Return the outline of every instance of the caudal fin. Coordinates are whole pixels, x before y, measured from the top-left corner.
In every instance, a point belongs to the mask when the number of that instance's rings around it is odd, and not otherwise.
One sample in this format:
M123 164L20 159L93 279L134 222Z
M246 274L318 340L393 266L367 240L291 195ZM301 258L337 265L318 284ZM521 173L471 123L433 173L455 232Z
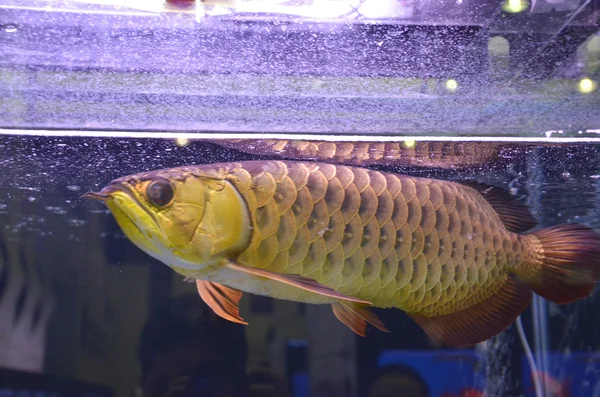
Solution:
M588 227L578 224L568 224L549 227L533 233L541 243L543 251L542 266L540 272L533 277L522 280L537 294L557 304L566 304L588 296L594 288L600 276L600 234Z

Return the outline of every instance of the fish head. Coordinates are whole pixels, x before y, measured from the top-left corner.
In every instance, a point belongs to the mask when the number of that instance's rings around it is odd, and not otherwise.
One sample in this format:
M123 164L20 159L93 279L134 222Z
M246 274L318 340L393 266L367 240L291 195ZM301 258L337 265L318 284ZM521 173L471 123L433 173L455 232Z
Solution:
M191 270L198 271L207 268L212 264L220 262L237 252L241 252L249 243L251 230L248 210L245 201L233 184L226 179L195 175L175 169L171 169L129 176L114 180L99 192L87 192L84 197L103 201L110 210L123 231L132 242L148 254L174 268L186 269L186 276Z

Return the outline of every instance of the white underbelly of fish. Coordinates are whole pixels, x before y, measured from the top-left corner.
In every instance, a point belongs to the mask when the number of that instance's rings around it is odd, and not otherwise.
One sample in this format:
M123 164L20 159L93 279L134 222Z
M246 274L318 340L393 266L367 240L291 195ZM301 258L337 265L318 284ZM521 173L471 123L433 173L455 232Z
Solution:
M288 300L313 304L328 304L338 302L338 299L322 295L296 287L288 285L282 282L249 275L227 268L222 268L206 277L201 278L209 281L219 283L232 288L245 292L284 300Z

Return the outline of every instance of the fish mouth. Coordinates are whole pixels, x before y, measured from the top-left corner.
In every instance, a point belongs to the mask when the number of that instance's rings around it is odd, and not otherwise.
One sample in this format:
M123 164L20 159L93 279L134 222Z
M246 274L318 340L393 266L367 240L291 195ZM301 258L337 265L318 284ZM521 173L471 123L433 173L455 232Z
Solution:
M131 190L122 184L113 182L105 187L99 192L87 192L80 197L83 198L95 200L103 202L114 199L115 194L120 193L124 194L135 203L137 207L143 211L158 225L158 222L154 214L145 207ZM135 226L139 229L139 228L127 211L123 211Z
M103 202L107 205L117 220L119 225L132 242L154 257L159 253L160 249L150 242L144 228L139 223L138 216L134 215L134 212L140 211L148 216L147 220L153 223L160 234L162 239L164 239L164 232L161 227L155 214L143 205L132 189L127 186L117 182L113 182L108 185L98 192L88 192L82 195L81 198L96 200Z

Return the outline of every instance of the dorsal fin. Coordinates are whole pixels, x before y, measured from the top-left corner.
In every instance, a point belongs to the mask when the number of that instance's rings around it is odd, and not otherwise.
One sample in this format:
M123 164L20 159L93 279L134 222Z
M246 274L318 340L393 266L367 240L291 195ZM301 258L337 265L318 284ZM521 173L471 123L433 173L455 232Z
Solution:
M531 229L537 225L537 222L527 207L520 203L504 189L495 186L489 185L474 181L459 181L459 183L472 188L479 192L494 209L504 224L507 230L516 233L522 233Z

